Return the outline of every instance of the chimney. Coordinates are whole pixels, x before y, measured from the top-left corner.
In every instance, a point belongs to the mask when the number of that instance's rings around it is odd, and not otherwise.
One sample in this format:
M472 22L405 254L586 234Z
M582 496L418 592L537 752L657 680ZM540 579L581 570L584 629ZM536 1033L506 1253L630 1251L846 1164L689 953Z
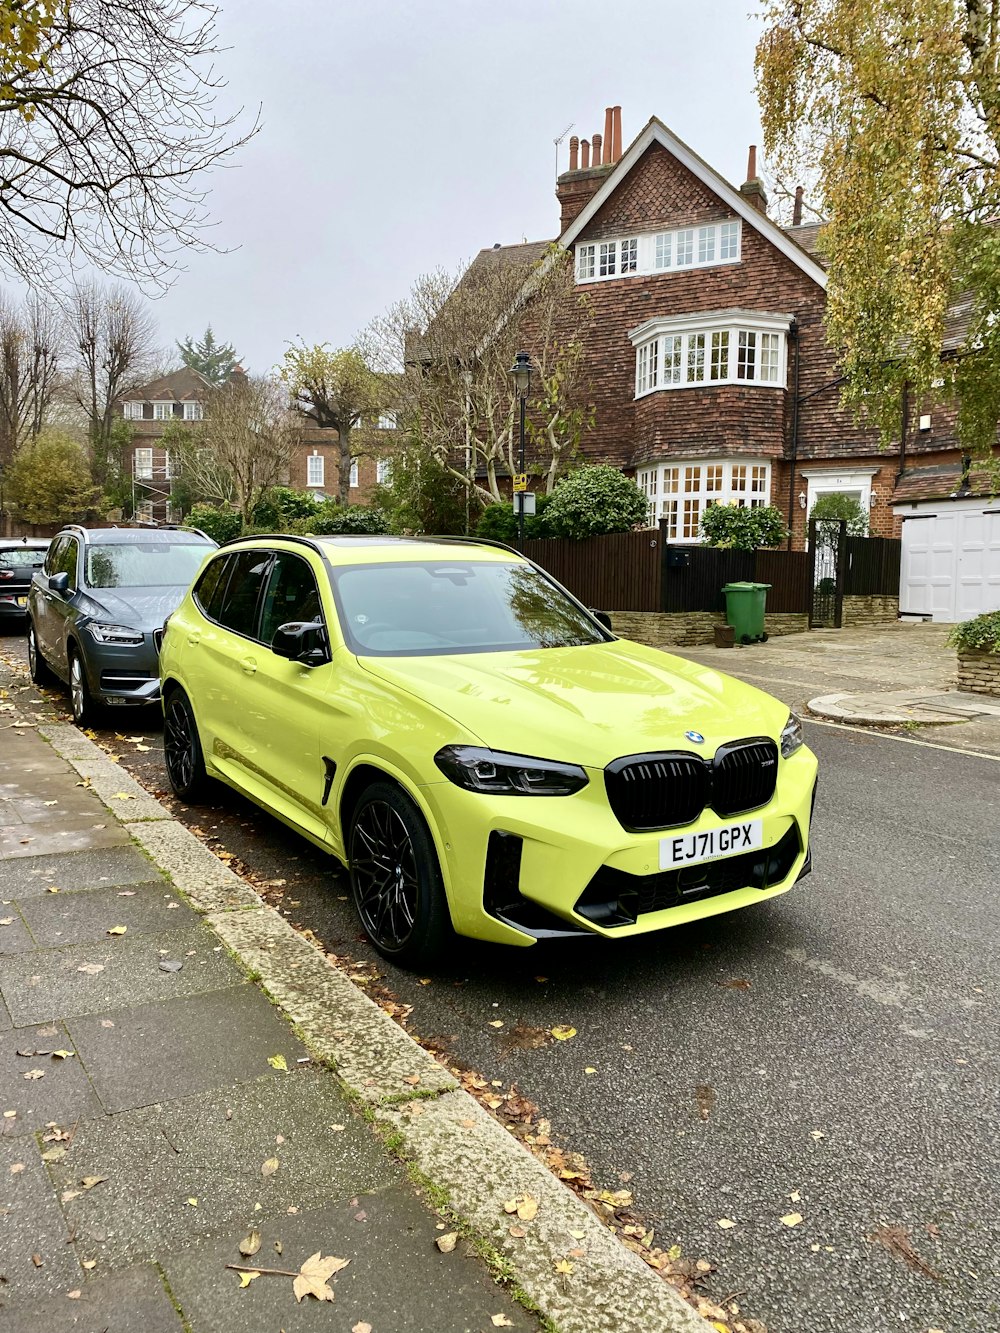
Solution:
M578 140L575 135L570 139L569 169L557 177L556 192L561 211L560 230L564 231L580 213L600 188L615 162L621 157L621 128L620 107L607 107L605 114L605 132L594 134L591 139Z
M622 155L622 136L621 105L613 107L612 156L611 161L616 164L620 159Z
M607 107L605 113L605 123L603 141L604 147L603 164L608 165L612 163L613 131L613 107Z
M581 152L582 154L580 168L587 171L590 167L590 144L588 140L584 139L581 144Z
M593 164L595 167L603 164L602 153L602 136L599 132L592 136L593 158Z
M802 222L803 200L804 189L801 185L796 188L793 210L792 225L798 227Z
M569 171L575 171L579 169L578 157L579 153L579 140L578 136L571 136L569 143Z
M750 145L748 156L747 179L740 187L740 193L762 214L767 215L767 196L762 182L757 174L756 145Z

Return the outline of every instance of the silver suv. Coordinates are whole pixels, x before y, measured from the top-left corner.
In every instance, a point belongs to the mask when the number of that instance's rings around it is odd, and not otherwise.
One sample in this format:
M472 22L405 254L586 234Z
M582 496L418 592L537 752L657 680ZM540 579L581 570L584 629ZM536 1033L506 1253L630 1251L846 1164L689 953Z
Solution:
M136 706L159 700L158 650L165 619L177 607L205 557L217 544L203 533L194 529L88 528L70 524L53 539L42 568L34 573L28 597L28 655L32 681L43 686L56 677L70 685L74 721L82 726L94 720L99 706Z

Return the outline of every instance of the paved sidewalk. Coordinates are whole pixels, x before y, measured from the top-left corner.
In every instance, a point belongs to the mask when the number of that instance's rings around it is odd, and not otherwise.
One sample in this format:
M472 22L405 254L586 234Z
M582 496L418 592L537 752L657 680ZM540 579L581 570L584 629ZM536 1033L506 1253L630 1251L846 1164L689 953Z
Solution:
M561 1330L696 1333L709 1328L668 1285L619 1243L589 1209L462 1090L448 1072L76 728L49 720L38 695L1 674L0 735L0 1324L12 1333L226 1333L270 1331L489 1333L493 1328L538 1329L540 1318L513 1299L515 1289ZM292 1275L315 1253L350 1262L329 1279L335 1301L295 1298ZM502 1204L525 1195L536 1201L537 1215L515 1225ZM288 1271L243 1280L229 1264ZM460 1233L455 1251L442 1254L434 1241L453 1230ZM508 1281L498 1287L483 1257Z
M769 639L767 643L723 649L704 647L674 650L679 655L736 676L770 691L807 715L842 723L905 729L936 743L1000 756L1000 699L955 690L956 654L946 643L951 626L919 622L898 622L892 625L840 630L817 630Z

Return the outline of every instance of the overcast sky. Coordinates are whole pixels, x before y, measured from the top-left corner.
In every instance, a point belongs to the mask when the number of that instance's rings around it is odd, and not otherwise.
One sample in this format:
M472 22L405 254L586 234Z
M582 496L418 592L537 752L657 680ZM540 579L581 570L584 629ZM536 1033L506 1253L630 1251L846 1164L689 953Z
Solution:
M232 342L253 372L270 368L294 338L343 346L374 316L407 292L417 275L441 266L453 270L484 246L557 236L555 139L570 125L581 138L603 131L605 106L621 104L625 147L655 114L726 177L738 184L745 176L747 145L760 139L752 60L759 23L747 16L748 0L358 0L222 0L221 36L230 49L218 61L230 84L223 105L261 106L263 129L232 166L212 178L213 239L233 252L193 256L169 294L154 303L164 345L211 324L219 337ZM568 136L559 149L559 170L567 169Z

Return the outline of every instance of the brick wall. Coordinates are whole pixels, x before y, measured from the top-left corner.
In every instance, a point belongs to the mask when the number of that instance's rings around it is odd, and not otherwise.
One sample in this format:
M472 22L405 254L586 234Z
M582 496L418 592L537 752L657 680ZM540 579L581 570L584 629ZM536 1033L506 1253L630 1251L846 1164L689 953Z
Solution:
M705 612L662 613L656 612L623 612L611 611L610 615L614 632L622 637L660 649L683 646L696 646L714 643L714 626L726 623L724 614ZM765 628L769 636L776 637L808 630L808 616L804 614L768 615L765 619Z
M1000 654L962 650L958 656L957 684L959 689L989 695L1000 696Z

